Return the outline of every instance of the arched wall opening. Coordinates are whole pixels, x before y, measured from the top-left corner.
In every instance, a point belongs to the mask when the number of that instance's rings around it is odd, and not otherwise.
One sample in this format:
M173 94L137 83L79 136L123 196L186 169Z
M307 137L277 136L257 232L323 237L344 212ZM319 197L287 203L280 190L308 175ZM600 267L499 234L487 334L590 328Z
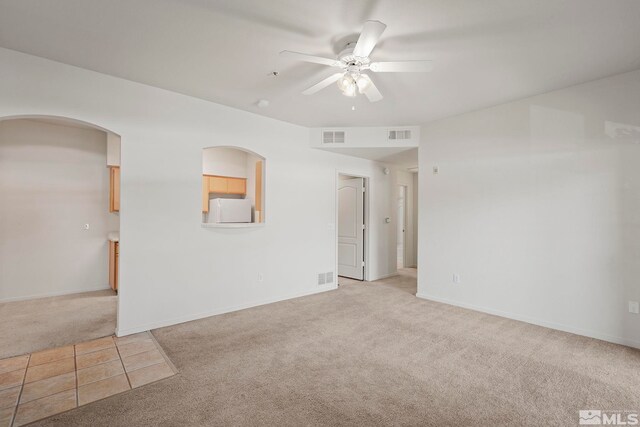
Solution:
M259 154L245 148L236 146L215 146L202 149L202 223L204 227L229 227L258 226L264 224L267 217L265 209L266 165L266 159Z
M119 241L119 213L110 209L112 200L111 175L113 167L120 167L120 136L101 126L72 118L48 115L13 115L0 118L0 196L3 201L0 208L0 301L4 314L1 335L6 338L0 358L51 347L61 346L113 334L116 329L119 298L110 288L110 239Z

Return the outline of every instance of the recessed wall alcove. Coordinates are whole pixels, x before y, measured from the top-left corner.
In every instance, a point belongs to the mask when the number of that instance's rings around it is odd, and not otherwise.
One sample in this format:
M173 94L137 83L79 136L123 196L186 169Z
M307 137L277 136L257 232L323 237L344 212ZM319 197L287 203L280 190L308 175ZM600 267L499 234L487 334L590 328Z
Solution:
M208 228L237 228L263 226L265 220L265 173L266 161L264 157L249 150L240 147L226 146L203 148L202 159L202 198L201 202L202 218L202 226Z

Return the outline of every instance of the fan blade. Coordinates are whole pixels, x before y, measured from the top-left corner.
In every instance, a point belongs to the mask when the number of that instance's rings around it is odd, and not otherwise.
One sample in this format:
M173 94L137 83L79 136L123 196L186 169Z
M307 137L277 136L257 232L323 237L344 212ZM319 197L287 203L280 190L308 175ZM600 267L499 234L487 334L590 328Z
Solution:
M339 67L343 64L340 61L333 59L315 56L298 52L286 51L287 50L280 52L280 55L307 62L316 63L330 66Z
M368 57L377 43L381 35L386 28L385 24L379 21L368 21L364 24L363 28L353 52L354 56L363 58Z
M379 101L383 99L382 95L368 75L364 74L361 74L357 83L361 93L367 97L370 102L375 102Z
M374 62L369 65L370 70L374 72L428 72L432 70L434 66L433 60L416 60L414 61L402 61L380 62Z
M314 94L319 91L325 88L339 80L345 73L335 73L316 84L310 87L301 93L305 95L309 95Z

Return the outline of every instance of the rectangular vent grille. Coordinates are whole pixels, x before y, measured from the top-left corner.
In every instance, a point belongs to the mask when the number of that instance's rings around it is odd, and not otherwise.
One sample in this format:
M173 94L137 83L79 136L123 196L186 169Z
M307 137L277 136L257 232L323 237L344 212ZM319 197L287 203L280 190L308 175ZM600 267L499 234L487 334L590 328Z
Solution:
M404 140L411 139L411 130L391 130L388 135L388 139L391 140Z
M319 273L318 276L318 285L321 285L330 284L334 282L334 273L332 272L328 272L326 273Z
M323 144L342 143L346 142L345 141L345 132L343 131L323 131L323 135L322 140Z

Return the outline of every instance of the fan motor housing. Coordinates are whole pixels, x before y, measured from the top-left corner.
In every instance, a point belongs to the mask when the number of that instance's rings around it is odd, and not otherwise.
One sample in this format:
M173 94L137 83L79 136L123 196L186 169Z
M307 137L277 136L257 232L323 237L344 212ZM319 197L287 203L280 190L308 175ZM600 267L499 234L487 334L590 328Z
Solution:
M361 67L362 65L366 65L370 62L368 58L357 57L352 54L354 50L357 42L349 42L345 47L338 55L338 59L346 64L350 67Z

